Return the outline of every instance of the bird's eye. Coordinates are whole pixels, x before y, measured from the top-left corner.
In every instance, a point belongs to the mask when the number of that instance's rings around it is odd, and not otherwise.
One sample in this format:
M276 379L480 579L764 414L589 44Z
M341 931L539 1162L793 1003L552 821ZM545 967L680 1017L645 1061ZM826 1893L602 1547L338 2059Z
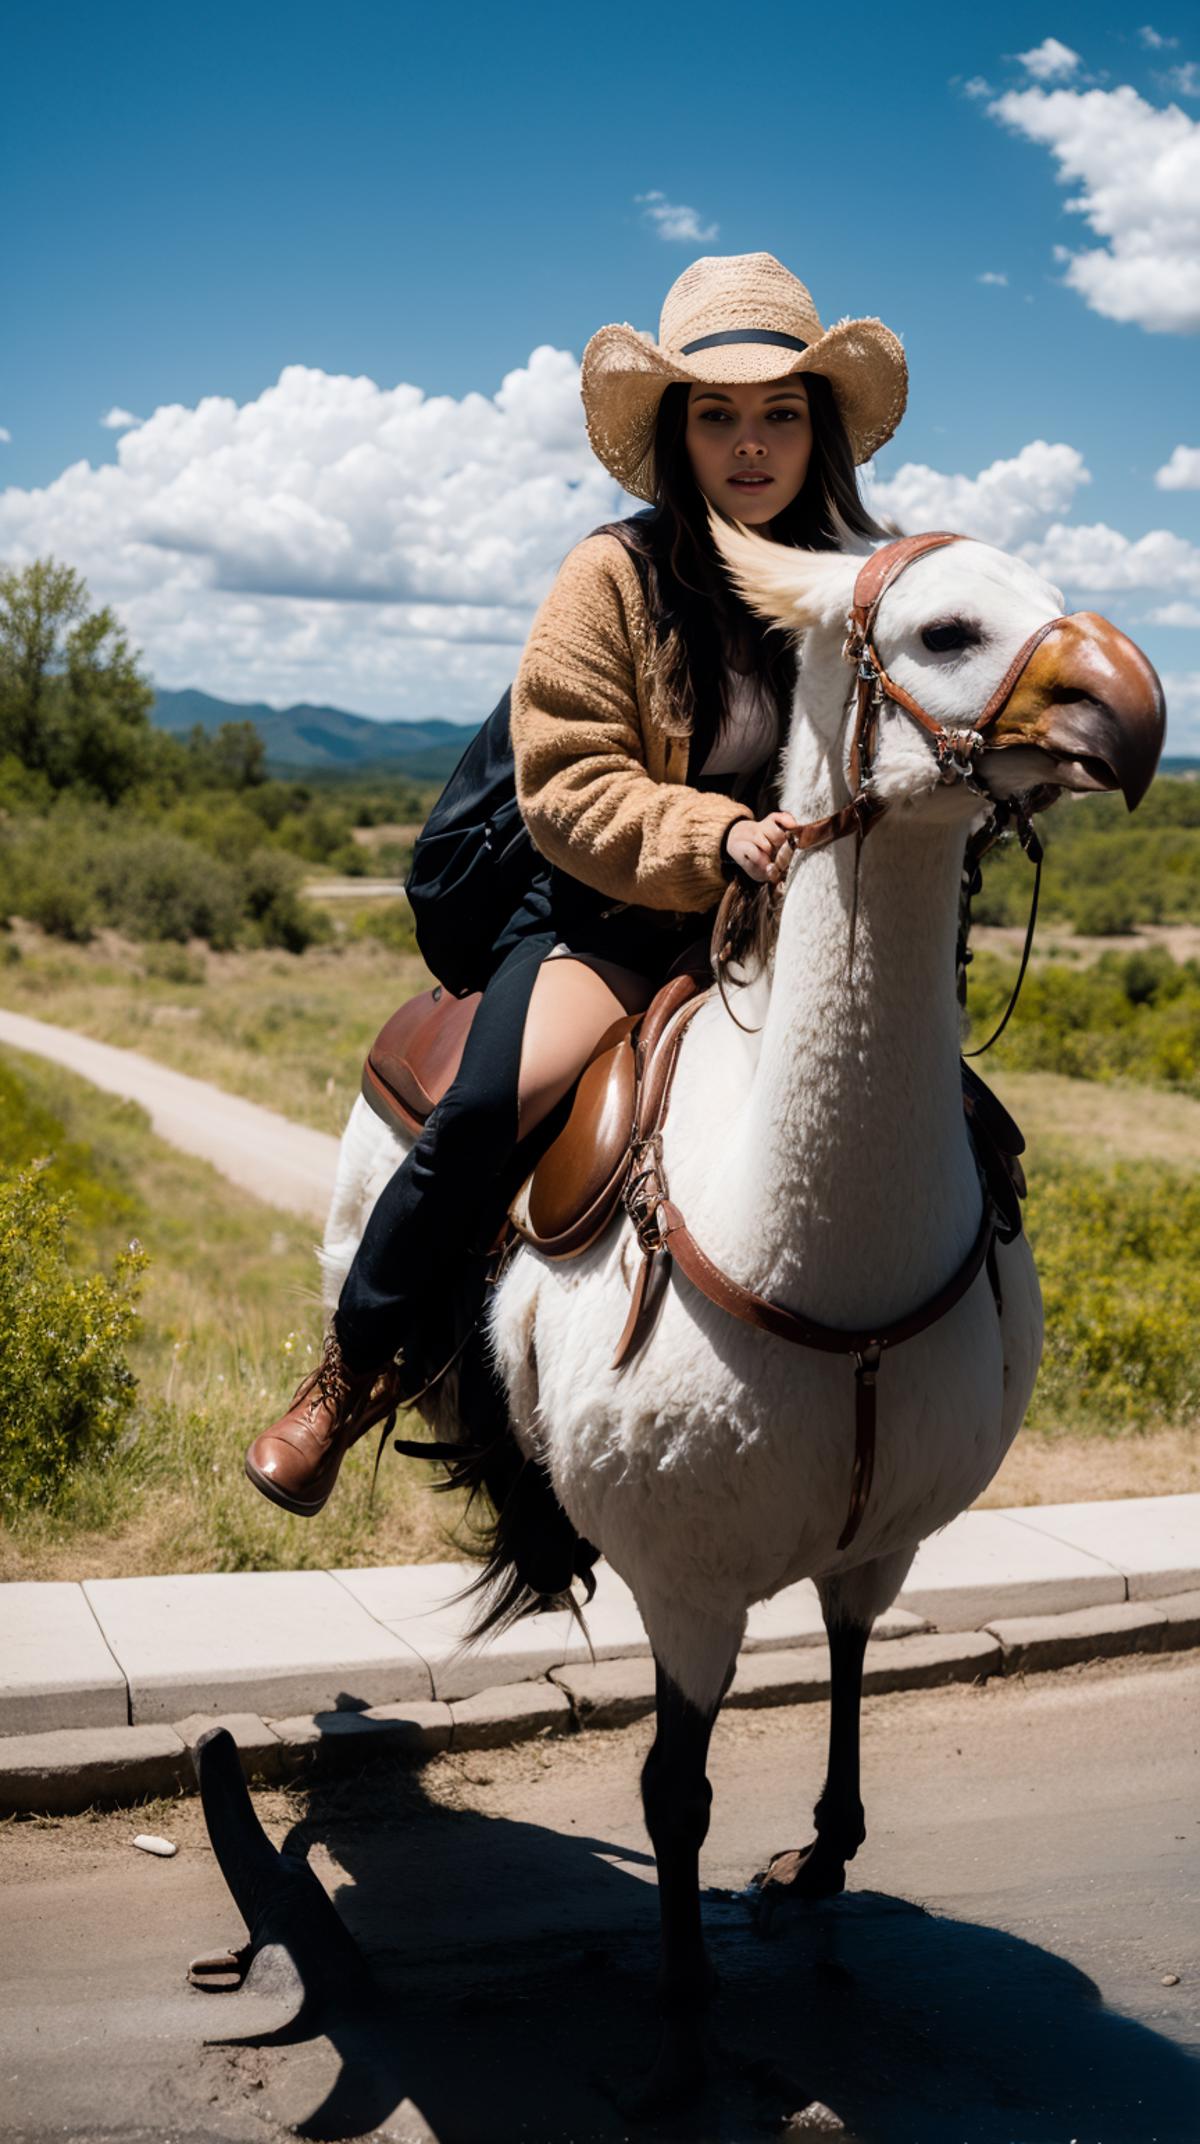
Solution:
M921 637L925 647L935 653L956 651L976 643L980 637L976 627L963 619L949 619L934 622L923 629Z

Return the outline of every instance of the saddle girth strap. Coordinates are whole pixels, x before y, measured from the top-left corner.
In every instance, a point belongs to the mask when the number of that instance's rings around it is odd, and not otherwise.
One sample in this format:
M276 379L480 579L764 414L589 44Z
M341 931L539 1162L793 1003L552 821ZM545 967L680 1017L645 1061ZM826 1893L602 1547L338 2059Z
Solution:
M902 1318L864 1329L828 1326L754 1292L722 1271L695 1240L681 1212L667 1194L663 1173L661 1141L680 1044L691 1018L706 998L696 998L684 1007L660 1055L654 1095L643 1095L634 1137L634 1169L622 1198L643 1254L632 1290L628 1315L611 1366L620 1370L646 1339L662 1296L654 1281L667 1273L671 1260L707 1300L742 1323L793 1344L847 1356L855 1365L855 1442L847 1516L837 1543L839 1552L849 1546L859 1529L872 1486L876 1444L878 1371L883 1353L932 1327L962 1299L986 1265L998 1315L1001 1303L995 1248L997 1228L995 1209L986 1194L979 1228L967 1256L941 1289Z
M935 1295L901 1319L862 1329L827 1326L760 1295L738 1283L716 1266L695 1240L681 1213L669 1198L663 1198L659 1209L662 1223L661 1246L707 1299L739 1320L783 1340L824 1352L857 1356L890 1350L933 1326L961 1300L985 1264L996 1225L990 1201L986 1201L980 1225L970 1250L954 1274Z

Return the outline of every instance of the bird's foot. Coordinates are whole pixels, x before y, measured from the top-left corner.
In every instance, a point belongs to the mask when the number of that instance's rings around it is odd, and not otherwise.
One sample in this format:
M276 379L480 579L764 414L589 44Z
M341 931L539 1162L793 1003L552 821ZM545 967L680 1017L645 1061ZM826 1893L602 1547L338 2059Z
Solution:
M755 1921L760 1933L769 1933L775 1912L786 1901L812 1902L837 1896L845 1889L846 1857L819 1835L808 1847L784 1850L772 1856L766 1868L753 1878L753 1887L757 1894L755 1902Z

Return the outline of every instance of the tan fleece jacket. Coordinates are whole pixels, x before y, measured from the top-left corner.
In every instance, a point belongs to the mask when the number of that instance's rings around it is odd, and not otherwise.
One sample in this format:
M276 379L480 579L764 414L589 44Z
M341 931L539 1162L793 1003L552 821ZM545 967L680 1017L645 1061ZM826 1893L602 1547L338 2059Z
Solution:
M655 660L655 637L636 568L618 537L595 534L570 551L536 617L512 688L511 725L519 803L536 848L552 863L615 900L661 910L704 911L720 898L727 882L721 842L733 821L753 816L748 805L685 785L690 741Z

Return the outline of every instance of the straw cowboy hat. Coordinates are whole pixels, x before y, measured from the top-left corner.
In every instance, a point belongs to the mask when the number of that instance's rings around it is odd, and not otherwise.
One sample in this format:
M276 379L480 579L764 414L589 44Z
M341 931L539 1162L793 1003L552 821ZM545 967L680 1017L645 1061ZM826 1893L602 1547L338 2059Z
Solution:
M824 330L807 288L771 254L699 258L673 283L662 308L658 343L626 323L603 326L590 338L583 355L581 389L589 440L600 461L634 496L654 500L653 440L658 406L665 388L674 381L711 385L751 383L813 371L829 380L858 464L866 460L891 436L906 406L907 368L899 338L877 319L844 320Z

